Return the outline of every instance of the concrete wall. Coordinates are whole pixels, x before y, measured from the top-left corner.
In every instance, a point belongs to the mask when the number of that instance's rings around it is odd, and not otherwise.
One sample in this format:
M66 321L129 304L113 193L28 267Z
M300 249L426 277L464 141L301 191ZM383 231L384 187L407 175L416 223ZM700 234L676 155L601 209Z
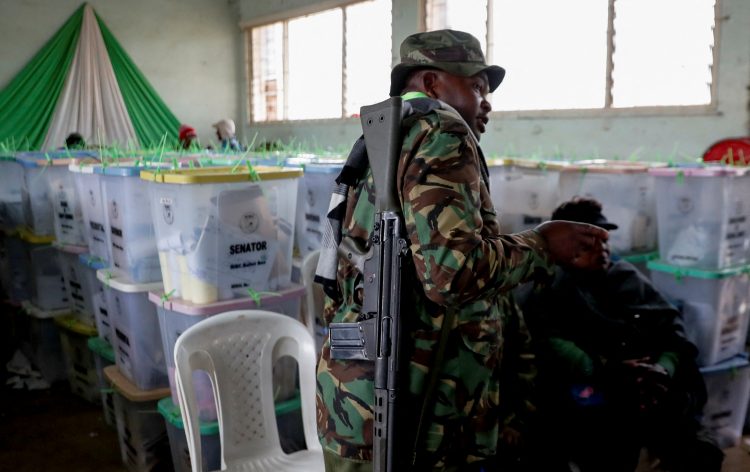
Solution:
M521 155L547 155L556 154L580 156L627 157L636 154L641 158L682 160L699 156L712 142L727 136L746 135L750 133L748 84L750 80L750 3L746 0L719 0L721 7L719 54L717 65L718 79L716 83L718 98L717 108L710 111L673 113L667 116L641 113L581 113L542 117L528 114L493 113L490 127L481 140L487 155L510 152ZM250 133L257 133L261 139L287 141L291 139L339 148L348 146L359 134L359 123L352 119L320 120L251 125ZM308 13L316 7L329 8L334 0L285 0L274 2L260 2L256 0L240 0L242 21L246 23L262 22L266 18L277 20L288 11ZM393 0L393 55L396 60L401 39L419 29L419 0Z
M91 4L157 92L179 120L196 128L201 139L205 142L215 137L211 123L227 116L236 120L242 130L240 92L244 84L239 22L239 6L235 0L89 0ZM64 22L81 4L82 0L0 0L0 89L13 78Z

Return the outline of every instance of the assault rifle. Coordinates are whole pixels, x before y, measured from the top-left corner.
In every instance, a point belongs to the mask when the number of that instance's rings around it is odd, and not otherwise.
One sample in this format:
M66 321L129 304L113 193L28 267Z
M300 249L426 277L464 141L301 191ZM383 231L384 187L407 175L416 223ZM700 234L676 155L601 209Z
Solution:
M409 469L402 464L411 455L400 449L413 444L405 438L397 438L397 433L410 429L403 424L397 431L395 424L403 401L399 381L402 376L402 353L400 338L402 334L401 304L402 288L402 268L409 255L399 200L396 188L396 173L401 145L402 98L394 97L383 102L361 108L361 120L367 153L374 180L377 213L368 251L351 239L345 238L339 247L339 254L353 263L364 276L364 297L360 321L355 323L334 323L329 326L331 358L342 360L375 361L374 384L375 392L373 446L373 472L395 472Z

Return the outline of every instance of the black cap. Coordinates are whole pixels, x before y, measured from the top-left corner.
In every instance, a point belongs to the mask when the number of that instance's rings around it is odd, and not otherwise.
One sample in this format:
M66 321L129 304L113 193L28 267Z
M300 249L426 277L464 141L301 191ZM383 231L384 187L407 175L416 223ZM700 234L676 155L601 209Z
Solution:
M577 197L558 206L553 212L551 220L562 220L592 224L606 230L615 230L619 226L611 222L603 215L601 205L596 199Z

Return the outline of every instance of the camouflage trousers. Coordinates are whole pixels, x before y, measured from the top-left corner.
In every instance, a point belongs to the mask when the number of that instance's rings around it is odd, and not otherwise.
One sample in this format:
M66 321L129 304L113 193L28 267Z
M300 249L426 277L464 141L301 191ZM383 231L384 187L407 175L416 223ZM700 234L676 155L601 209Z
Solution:
M323 449L325 466L325 472L372 472L373 468L372 462L366 461L361 461L344 458L328 450L324 447Z

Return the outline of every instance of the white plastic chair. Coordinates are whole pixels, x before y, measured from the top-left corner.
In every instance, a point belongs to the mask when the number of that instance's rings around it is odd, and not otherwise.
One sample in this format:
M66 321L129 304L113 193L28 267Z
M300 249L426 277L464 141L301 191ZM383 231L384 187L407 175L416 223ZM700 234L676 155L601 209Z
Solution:
M303 321L311 334L316 341L316 347L319 352L321 341L318 337L318 320L323 320L324 294L322 287L314 281L315 274L317 267L320 254L320 250L316 250L308 254L304 259L301 266L301 270L302 282L306 291Z
M238 310L215 315L192 326L179 337L175 346L175 379L192 465L192 472L202 472L198 406L192 380L194 370L205 370L211 379L216 400L221 444L221 462L223 471L271 471L275 472L324 471L322 450L316 433L315 388L315 353L313 341L305 326L296 320L285 315L259 310ZM272 365L282 356L292 356L298 363L303 428L307 449L289 454L283 452L280 445L275 413L272 380Z

